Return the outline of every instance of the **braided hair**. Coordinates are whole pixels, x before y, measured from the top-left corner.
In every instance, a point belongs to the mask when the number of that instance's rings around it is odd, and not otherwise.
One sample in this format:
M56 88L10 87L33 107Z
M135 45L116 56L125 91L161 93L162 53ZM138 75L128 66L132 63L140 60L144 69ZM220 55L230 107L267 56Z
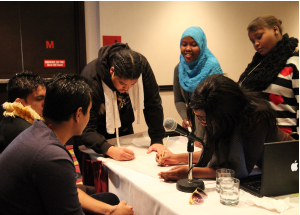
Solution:
M143 70L143 64L142 66L143 59L141 54L130 49L125 49L117 52L113 52L111 56L109 56L109 59L110 67L114 67L114 74L120 78L129 79L133 80L139 78L141 73Z

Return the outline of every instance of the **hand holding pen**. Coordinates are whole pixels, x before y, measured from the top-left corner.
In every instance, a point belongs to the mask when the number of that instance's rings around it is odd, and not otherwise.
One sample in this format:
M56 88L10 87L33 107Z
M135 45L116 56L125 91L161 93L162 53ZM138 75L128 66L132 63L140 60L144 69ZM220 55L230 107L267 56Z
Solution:
M190 132L192 132L192 127L191 129L192 125L188 119L184 119L182 123L182 127L186 129Z
M165 151L166 150L169 138L169 137L168 135L166 142L163 153L162 154L162 159L164 157Z
M164 156L165 155L165 151L166 151L169 138L169 136L168 136L165 144L163 152L161 156L161 157L157 154L156 158L157 156L159 161L158 162L159 165L162 165L161 160Z

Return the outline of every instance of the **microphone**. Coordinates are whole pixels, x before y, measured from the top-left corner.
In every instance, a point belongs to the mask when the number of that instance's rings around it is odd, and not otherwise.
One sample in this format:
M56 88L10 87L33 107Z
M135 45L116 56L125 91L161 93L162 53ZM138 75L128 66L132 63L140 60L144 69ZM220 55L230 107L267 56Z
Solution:
M187 130L185 129L181 126L172 118L167 118L164 122L164 126L166 130L175 131L183 135L188 137L188 147L187 147L189 155L188 162L189 169L188 174L188 178L181 179L177 181L176 186L176 187L179 191L192 193L197 187L202 188L200 189L204 190L205 186L203 181L199 179L194 179L192 176L192 168L194 167L192 164L192 159L194 148L194 143L191 141L196 141L200 142L203 146L203 150L205 145L203 141ZM203 151L200 158L198 162L199 163L203 156Z
M176 119L171 118L167 118L164 122L164 126L166 130L175 131L183 135L189 137L187 138L194 140L192 141L197 141L201 143L204 147L204 142L199 138L195 136L195 135L184 128L178 124L175 120Z

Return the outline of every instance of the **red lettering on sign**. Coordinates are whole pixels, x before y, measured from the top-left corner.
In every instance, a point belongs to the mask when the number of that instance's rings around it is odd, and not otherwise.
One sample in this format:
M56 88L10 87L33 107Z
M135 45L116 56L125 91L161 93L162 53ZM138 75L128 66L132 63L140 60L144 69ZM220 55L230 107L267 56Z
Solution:
M44 67L66 67L66 65L65 60L44 60Z
M46 48L54 48L54 41L48 42L50 41L46 41Z

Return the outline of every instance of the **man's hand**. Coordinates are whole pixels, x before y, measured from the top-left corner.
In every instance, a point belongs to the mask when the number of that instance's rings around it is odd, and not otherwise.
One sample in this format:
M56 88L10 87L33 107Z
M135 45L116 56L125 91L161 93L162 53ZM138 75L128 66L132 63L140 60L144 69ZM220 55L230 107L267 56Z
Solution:
M155 143L151 145L148 149L147 154L152 153L150 152L155 151L162 154L164 150L164 146L163 144ZM166 151L169 151L167 148Z
M121 201L116 207L116 208L113 213L110 214L113 215L135 215L135 214L132 209L133 209L133 207L129 205L127 205L126 201Z
M126 161L134 159L134 152L131 150L126 148L118 147L111 146L107 151L106 154L115 160L122 161Z

